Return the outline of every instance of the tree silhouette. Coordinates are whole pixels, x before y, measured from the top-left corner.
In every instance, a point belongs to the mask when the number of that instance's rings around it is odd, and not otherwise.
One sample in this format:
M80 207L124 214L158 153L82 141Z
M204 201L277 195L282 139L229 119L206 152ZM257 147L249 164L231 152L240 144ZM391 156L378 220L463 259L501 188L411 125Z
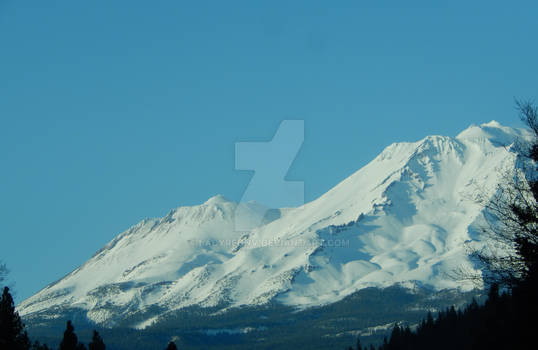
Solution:
M5 286L2 289L2 294L0 300L0 350L30 350L50 350L46 344L41 344L36 340L32 345L25 329L25 326L15 308L14 301L10 291L9 287ZM0 263L0 283L4 282L8 271L5 265Z
M538 154L538 108L530 102L516 101L516 107L519 111L521 120L526 124L532 136L531 140L519 139L509 148L517 154L516 167L500 170L500 181L492 196L488 190L480 189L476 195L475 201L487 210L484 217L488 225L481 230L488 239L488 244L484 247L477 250L471 249L472 256L483 265L487 274L473 275L461 273L464 278L480 280L485 279L488 284L498 284L509 288L513 288L522 282L537 278L538 262L538 174L537 170Z
M74 328L70 319L67 323L63 338L60 344L59 350L78 350L78 339L74 331Z
M106 347L102 339L99 334L96 330L94 330L91 342L88 345L88 349L91 350L104 350L107 348Z
M30 341L24 329L24 325L15 309L14 302L8 287L4 287L1 299L0 300L0 349L21 350L25 350L30 348Z
M177 350L177 346L176 345L172 340L168 345L166 349L164 350Z
M357 339L356 350L363 350L363 349L361 345L360 339Z
M13 301L13 298L9 292L9 288L5 286L0 301L0 349L10 349L15 350L30 349L30 340L29 340L20 317L15 309L15 305Z

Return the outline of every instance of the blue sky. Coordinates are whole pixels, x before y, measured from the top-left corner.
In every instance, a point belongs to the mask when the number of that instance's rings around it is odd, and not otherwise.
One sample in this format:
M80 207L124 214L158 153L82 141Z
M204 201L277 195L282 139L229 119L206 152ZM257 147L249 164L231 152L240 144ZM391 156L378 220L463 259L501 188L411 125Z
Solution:
M238 201L251 178L250 172L234 170L234 142L269 140L283 119L304 119L305 127L304 143L286 178L304 182L306 200L314 199L357 170L393 141L414 141L430 134L455 135L469 125L494 119L506 125L519 126L513 98L538 98L537 2L452 1L439 5L432 2L212 1L188 2L168 1L28 1L0 0L0 203L1 234L0 257L9 267L18 302L77 267L116 235L145 217L161 216L174 206L199 204L218 193Z

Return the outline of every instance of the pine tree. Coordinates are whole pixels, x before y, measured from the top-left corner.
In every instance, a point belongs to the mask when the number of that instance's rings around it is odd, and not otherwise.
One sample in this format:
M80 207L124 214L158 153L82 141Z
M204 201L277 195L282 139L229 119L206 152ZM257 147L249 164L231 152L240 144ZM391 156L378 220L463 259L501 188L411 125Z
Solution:
M102 339L99 334L95 329L93 332L93 334L92 339L88 346L88 349L91 350L104 350L107 348L106 347Z
M401 344L401 339L402 333L400 328L398 324L396 324L393 329L390 338L389 345L391 349L398 349Z
M74 328L70 320L67 323L63 338L60 345L59 350L79 350L77 347L78 343L78 339L74 331Z
M434 322L433 317L431 312L428 312L426 320L426 327L431 330L433 328L434 324Z
M387 348L388 350L388 344L387 337L384 337L383 342L382 349L386 350Z
M177 347L173 341L171 341L168 345L166 349L167 350L177 350Z
M15 309L14 302L8 287L4 287L2 296L0 300L0 349L21 350L26 350L30 348L30 341L24 329L24 325Z

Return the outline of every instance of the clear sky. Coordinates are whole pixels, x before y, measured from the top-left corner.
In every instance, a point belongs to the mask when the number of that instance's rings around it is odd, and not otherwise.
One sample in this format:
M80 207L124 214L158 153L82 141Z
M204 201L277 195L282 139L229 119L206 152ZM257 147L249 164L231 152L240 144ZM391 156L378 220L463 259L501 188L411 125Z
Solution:
M519 126L513 98L538 98L538 3L534 1L422 1L210 1L30 1L0 0L0 257L8 266L18 302L78 267L117 234L146 217L164 216L174 206L199 204L218 193L238 201L251 178L250 172L234 170L234 142L269 140L283 119L304 119L304 143L287 177L291 180L304 181L306 200L313 200L365 164L392 142L418 140L429 134L455 135L465 127L494 119L506 125Z

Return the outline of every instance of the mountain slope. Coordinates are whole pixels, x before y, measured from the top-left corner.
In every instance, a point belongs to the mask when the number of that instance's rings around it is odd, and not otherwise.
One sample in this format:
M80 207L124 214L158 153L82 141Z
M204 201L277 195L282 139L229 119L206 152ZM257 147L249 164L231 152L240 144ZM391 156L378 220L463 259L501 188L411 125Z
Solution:
M302 307L332 303L364 287L400 284L411 286L418 284L436 289L455 288L470 289L473 285L463 285L448 278L447 274L460 266L473 267L465 252L464 243L472 241L481 245L477 229L483 209L469 199L477 191L477 185L492 189L497 182L497 168L514 166L515 156L507 147L517 139L529 137L523 130L504 127L494 121L480 126L471 126L456 137L430 136L418 142L393 144L367 165L319 198L298 208L270 211L262 225L249 232L235 231L235 219L255 221L256 213L264 212L265 208L255 203L240 204L248 210L237 210L238 204L217 195L200 206L177 208L161 219L145 220L121 234L75 271L21 303L18 308L21 315L55 317L68 308L79 308L91 321L112 326L116 319L143 313L135 327L146 327L164 310L169 311L192 305L223 308L241 305L263 304L272 301ZM235 218L235 212L241 213L242 218Z

